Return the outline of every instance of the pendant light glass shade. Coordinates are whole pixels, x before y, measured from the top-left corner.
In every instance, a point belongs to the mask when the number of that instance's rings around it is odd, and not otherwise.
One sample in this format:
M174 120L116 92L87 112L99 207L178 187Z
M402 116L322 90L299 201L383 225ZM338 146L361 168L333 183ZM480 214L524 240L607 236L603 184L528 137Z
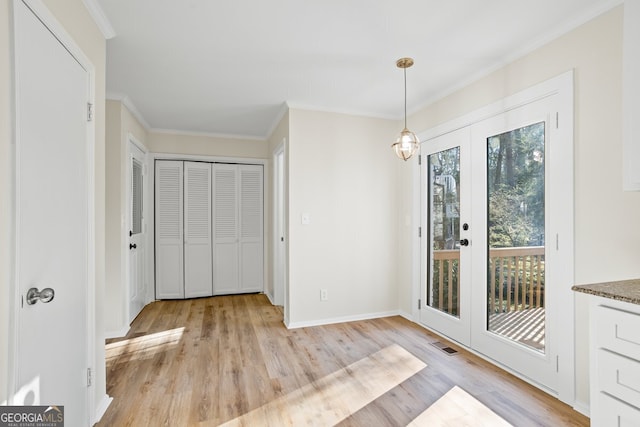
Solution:
M407 127L407 120L406 105L407 101L406 88L406 69L412 66L414 62L412 58L401 58L396 63L397 67L403 69L404 73L404 122L405 126L392 146L393 149L396 155L403 160L407 160L413 156L419 148L420 142L414 132L410 131Z
M406 161L415 154L419 147L419 141L416 135L411 131L406 128L404 128L392 146L396 155L400 158Z

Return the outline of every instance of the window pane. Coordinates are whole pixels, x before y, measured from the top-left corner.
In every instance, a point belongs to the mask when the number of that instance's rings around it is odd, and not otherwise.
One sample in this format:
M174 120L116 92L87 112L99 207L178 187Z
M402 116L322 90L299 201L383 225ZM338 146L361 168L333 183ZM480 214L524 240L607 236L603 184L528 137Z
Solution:
M545 123L541 122L488 138L487 143L488 233L488 330L532 348L541 352L545 352L545 276Z

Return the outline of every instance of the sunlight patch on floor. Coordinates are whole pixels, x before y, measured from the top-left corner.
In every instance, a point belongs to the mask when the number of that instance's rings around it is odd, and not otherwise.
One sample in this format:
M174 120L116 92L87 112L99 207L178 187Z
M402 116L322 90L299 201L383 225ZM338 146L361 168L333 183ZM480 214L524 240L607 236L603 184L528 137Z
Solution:
M106 359L107 363L114 362L116 358L118 363L134 360L138 360L147 359L157 354L175 346L179 343L184 331L183 327L155 333L111 343L106 345Z
M331 374L226 423L222 426L273 426L334 425L351 415L426 367L426 364L398 345L394 344Z
M411 427L450 427L454 426L459 427L514 427L469 394L457 386L455 386L408 425Z

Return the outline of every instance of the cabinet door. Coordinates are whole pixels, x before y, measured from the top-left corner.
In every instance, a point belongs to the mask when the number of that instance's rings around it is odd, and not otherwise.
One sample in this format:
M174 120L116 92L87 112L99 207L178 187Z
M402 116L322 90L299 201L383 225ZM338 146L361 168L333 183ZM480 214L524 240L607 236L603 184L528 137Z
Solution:
M183 161L173 161L157 160L155 170L155 238L156 268L156 298L163 299L184 298L183 259Z
M236 293L240 291L239 280L239 268L238 245L239 232L238 215L238 165L213 164L213 212L214 234L213 275L213 291L215 295Z
M239 172L240 184L239 188L240 194L239 198L240 204L239 209L240 231L239 235L240 279L240 292L259 292L263 290L263 213L263 167L259 165L239 165Z
M212 269L211 260L212 255L211 218L211 164L200 162L184 162L184 294L185 298L211 296L213 291L212 286Z

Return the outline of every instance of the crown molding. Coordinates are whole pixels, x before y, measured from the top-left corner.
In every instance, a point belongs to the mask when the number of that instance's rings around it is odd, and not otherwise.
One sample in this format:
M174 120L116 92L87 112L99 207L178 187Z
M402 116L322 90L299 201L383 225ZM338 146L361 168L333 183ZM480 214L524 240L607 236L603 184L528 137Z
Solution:
M109 92L105 95L107 100L113 100L121 102L129 111L140 123L144 127L146 131L152 131L151 127L142 114L137 108L131 99L127 95L119 93Z
M104 37L108 40L116 36L116 33L111 24L97 0L82 0L89 13L102 33Z

